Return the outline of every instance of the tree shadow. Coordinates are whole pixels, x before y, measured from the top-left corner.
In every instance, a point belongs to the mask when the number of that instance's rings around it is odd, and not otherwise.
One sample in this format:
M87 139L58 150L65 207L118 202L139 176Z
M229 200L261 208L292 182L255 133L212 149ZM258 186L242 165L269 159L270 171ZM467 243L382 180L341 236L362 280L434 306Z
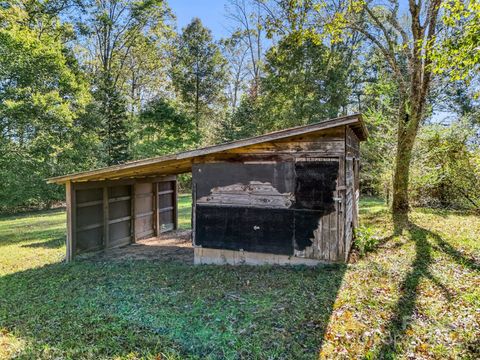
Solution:
M408 229L415 244L415 257L412 263L412 269L406 275L400 287L401 295L395 306L394 312L389 321L387 328L387 335L383 345L377 353L377 359L387 359L394 358L398 350L398 344L404 337L414 314L419 293L419 286L421 281L425 278L430 280L436 286L440 289L447 301L452 301L452 296L451 291L434 276L430 270L430 266L433 262L432 252L435 248L429 240L429 237L437 246L435 247L442 251L459 264L472 270L479 271L478 265L471 260L465 257L437 234L429 230L410 222L406 228L403 223L400 227L403 230Z
M40 358L48 356L54 358L92 358L134 356L153 358L159 354L174 354L182 358L309 358L321 349L324 336L346 268L345 264L317 268L264 266L196 266L170 261L154 261L136 260L108 262L81 261L65 264L53 264L0 277L0 328L27 342L18 358Z
M65 221L62 217L52 218L52 215L57 215L65 212L61 209L55 209L31 213L30 215L26 214L5 216L0 216L0 247L9 245L26 243L27 246L34 242L31 247L41 247L43 242L46 248L56 248L56 239L65 238ZM16 221L20 219L27 219L27 221Z
M65 236L59 236L61 237L54 238L50 240L46 241L40 241L38 242L21 245L21 247L26 248L41 248L52 249L56 249L60 248L65 245Z
M32 241L35 241L36 246L30 246L33 247L40 247L44 244L48 244L45 246L48 248L54 247L53 245L57 240L62 239L64 244L65 234L65 229L61 227L48 230L28 231L17 231L14 229L9 230L11 231L0 233L0 247L16 244L27 243L21 246L25 247L29 246Z

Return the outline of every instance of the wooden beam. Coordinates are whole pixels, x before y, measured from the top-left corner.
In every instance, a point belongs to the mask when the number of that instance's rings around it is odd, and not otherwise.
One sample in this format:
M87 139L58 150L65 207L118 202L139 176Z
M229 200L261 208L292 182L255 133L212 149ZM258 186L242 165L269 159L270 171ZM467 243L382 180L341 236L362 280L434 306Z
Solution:
M137 240L136 237L135 223L136 221L137 215L135 212L136 191L136 184L132 184L131 187L131 242L135 244Z
M192 175L192 200L191 215L192 239L192 245L195 246L195 241L196 225L195 227L196 221L196 186L195 179Z
M68 180L65 185L66 185L66 262L69 262L73 260L75 251L74 246L75 225L74 222L75 213L74 209L75 205L74 196L74 191L72 183Z
M174 229L177 230L178 228L178 182L176 179L174 182L173 205L174 203Z
M153 190L154 194L153 198L154 204L153 202L154 216L154 226L155 236L159 237L160 233L160 225L159 206L158 183L154 183L153 186Z
M176 175L165 175L163 176L157 176L137 178L129 178L114 180L91 181L79 182L75 182L76 189L83 190L83 189L100 188L105 186L109 186L130 185L142 183L152 183L160 181L167 181L176 179Z
M108 187L104 186L106 187L103 187L103 236L103 246L105 249L108 248L110 239L109 238L109 206L108 191Z

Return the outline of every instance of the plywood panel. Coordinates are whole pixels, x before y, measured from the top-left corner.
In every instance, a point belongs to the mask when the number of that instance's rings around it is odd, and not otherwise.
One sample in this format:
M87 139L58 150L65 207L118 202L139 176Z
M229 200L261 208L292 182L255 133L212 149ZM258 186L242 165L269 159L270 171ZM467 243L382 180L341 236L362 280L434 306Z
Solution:
M272 209L229 207L222 207L206 205L196 205L196 231L195 244L207 248L251 251L278 254L293 255L294 219L294 212L287 209Z
M103 196L103 192L102 188L96 188L92 189L78 190L76 192L76 200L77 204L99 200L102 200Z
M115 247L125 245L130 243L130 220L121 222L109 225L110 230L109 232L110 236L109 247Z
M141 239L150 237L154 235L154 223L155 219L154 208L154 199L153 188L155 185L151 183L137 183L135 187L134 214L135 218L134 223L135 235L135 239Z
M75 226L75 235L76 243L74 251L76 253L80 253L86 251L92 251L102 248L104 240L103 229L103 217L104 213L103 206L103 188L92 188L90 189L86 189L76 190L75 193L77 200L75 212L76 213Z
M130 185L121 185L119 186L115 186L109 187L109 199L126 196L128 196L130 195L131 187Z
M110 248L125 245L131 242L132 238L131 228L132 224L131 212L132 208L131 203L131 185L121 185L117 186L110 186L108 189L108 213L105 220L108 222L108 240L105 247Z
M131 206L130 199L127 200L119 201L112 203L110 203L109 216L109 220L117 219L122 217L129 216L131 212Z
M103 207L100 203L100 205L85 207L77 208L77 229L82 228L89 225L98 223L102 223L103 219Z
M80 253L84 251L89 251L98 250L102 248L103 227L96 228L84 231L80 231L76 233L77 240L76 253Z

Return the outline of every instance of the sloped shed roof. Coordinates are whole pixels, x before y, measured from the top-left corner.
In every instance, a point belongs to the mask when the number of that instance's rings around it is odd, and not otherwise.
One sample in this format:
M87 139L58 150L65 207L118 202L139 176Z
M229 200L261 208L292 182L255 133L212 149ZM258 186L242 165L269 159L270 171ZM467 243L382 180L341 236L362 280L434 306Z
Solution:
M197 157L218 153L262 143L306 134L310 134L332 128L349 125L360 140L364 140L368 137L368 132L363 122L361 114L352 114L354 115L345 116L327 120L312 124L285 129L254 137L179 153L129 162L123 164L82 172L65 175L51 178L46 181L49 183L64 184L68 181L75 182L110 180L138 177L155 176L166 174L179 174L191 171L193 160Z

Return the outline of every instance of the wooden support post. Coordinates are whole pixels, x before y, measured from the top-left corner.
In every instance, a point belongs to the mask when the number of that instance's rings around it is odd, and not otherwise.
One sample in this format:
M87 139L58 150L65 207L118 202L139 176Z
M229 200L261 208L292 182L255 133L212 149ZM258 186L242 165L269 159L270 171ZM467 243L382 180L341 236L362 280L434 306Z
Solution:
M136 214L135 210L136 190L136 184L132 184L131 187L131 241L132 243L136 243L136 232L135 228Z
M192 200L191 217L192 237L192 245L195 246L195 237L196 229L195 225L196 221L196 185L194 181L194 179L192 179Z
M108 187L103 187L103 245L104 249L108 248L109 244L109 206L108 191Z
M154 206L154 215L155 213L154 220L154 225L155 235L157 238L160 234L160 223L159 204L158 185L157 181L156 183L153 183L154 201L153 208Z
M75 244L74 237L76 229L75 228L75 205L73 185L69 180L66 183L66 262L72 261L74 257L75 248Z
M174 216L174 229L177 230L178 228L178 183L176 179L174 182L174 183L173 204L174 208L173 218Z

